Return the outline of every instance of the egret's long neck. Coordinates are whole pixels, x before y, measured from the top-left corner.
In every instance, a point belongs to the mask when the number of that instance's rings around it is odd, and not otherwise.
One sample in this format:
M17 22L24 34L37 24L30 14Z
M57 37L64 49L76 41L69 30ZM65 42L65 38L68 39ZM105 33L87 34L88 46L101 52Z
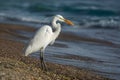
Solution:
M61 30L61 26L60 23L55 23L57 22L57 18L54 18L52 24L53 28L55 28L54 35L55 40L58 36Z

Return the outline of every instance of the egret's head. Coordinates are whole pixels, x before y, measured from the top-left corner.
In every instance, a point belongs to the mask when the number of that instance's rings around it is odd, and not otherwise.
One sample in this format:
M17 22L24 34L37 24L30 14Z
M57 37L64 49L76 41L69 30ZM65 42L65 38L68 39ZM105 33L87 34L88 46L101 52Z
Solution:
M54 16L59 20L59 21L64 22L69 25L73 25L72 26L74 25L72 21L65 19L63 16L59 15Z

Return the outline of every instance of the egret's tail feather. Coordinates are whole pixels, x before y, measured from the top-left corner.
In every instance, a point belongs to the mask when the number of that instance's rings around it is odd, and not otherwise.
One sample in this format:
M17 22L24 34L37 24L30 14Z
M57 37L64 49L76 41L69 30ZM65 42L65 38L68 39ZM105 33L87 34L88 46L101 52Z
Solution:
M25 51L25 56L29 56L27 55L31 54L31 50L28 49L28 47Z
M31 46L28 46L28 47L24 49L24 53L26 57L27 56L31 53Z
M30 53L25 53L25 56L28 56L29 54Z

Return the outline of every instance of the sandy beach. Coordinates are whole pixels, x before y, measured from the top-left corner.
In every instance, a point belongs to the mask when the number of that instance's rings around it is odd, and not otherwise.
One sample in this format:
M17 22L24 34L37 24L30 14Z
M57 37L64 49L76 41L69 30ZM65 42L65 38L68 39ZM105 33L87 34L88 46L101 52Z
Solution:
M62 65L53 63L47 62L48 69L47 73L46 71L42 71L39 67L40 63L39 59L37 59L34 57L25 57L23 53L23 49L25 45L25 44L17 40L16 41L16 37L18 39L19 38L28 39L27 37L17 34L18 29L19 30L31 32L35 31L37 29L31 28L33 27L28 27L20 25L6 24L0 24L0 80L111 80L108 78L106 78L100 75L96 74L92 71L78 68L66 65Z

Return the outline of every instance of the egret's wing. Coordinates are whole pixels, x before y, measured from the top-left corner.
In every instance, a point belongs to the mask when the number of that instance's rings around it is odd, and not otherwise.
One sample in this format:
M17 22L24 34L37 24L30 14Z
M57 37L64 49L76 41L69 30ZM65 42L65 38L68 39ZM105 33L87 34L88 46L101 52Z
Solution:
M50 45L53 45L55 41L56 40L52 40L50 43Z
M46 26L41 27L36 33L31 40L32 41L30 41L25 53L28 55L29 54L35 52L39 50L43 47L44 48L50 43L52 39L51 40L53 33L51 27L46 25Z

